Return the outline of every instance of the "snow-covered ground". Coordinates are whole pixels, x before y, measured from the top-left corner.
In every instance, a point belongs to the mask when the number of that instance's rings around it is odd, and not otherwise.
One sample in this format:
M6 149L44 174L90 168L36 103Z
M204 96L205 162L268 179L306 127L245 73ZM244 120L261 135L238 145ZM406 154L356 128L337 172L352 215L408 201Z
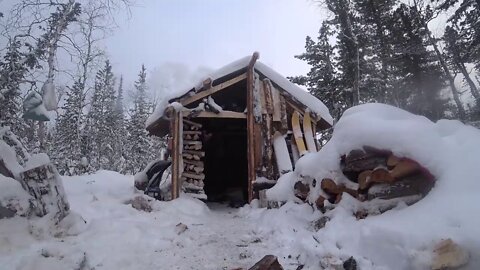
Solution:
M18 217L0 220L0 269L222 269L249 268L266 254L276 255L285 269L294 269L303 264L304 270L323 269L342 269L342 263L353 255L360 269L426 270L431 268L434 246L443 239L450 238L469 254L468 264L460 269L480 269L480 169L480 131L457 121L442 120L434 123L426 119L386 105L368 104L349 109L337 124L331 140L317 153L307 154L298 161L295 171L282 176L277 185L266 193L271 198L288 202L278 209L257 208L257 201L237 210L218 204L207 205L198 200L184 196L169 202L151 201L152 212L145 212L134 209L129 203L134 197L142 195L133 189L133 177L105 171L92 175L62 178L73 213L64 219L58 228L49 228L45 218L26 219ZM339 163L341 155L365 145L392 150L395 155L416 160L436 177L436 185L425 198L410 207L402 204L383 214L358 220L353 215L359 202L346 194L334 209L323 214L308 204L299 204L293 193L293 184L301 178L308 180L330 177L341 181ZM313 224L325 216L330 219L322 229L315 228ZM188 229L179 235L175 227L180 223L187 225ZM320 192L318 185L311 188L310 196L314 199ZM11 190L18 189L17 185L10 185Z
M42 219L27 220L19 217L0 220L0 269L120 269L232 269L240 267L249 268L266 254L276 254L282 244L268 241L260 235L255 222L245 214L248 208L238 210L219 204L206 205L198 200L186 196L170 202L152 202L153 212L138 211L126 202L141 193L135 193L133 186L133 177L107 171L102 171L92 175L63 178L71 209L85 220L86 224L79 218L68 217L63 227L65 231L61 237L50 236ZM186 231L178 235L174 229L179 222L189 226ZM85 268L79 268L83 261Z

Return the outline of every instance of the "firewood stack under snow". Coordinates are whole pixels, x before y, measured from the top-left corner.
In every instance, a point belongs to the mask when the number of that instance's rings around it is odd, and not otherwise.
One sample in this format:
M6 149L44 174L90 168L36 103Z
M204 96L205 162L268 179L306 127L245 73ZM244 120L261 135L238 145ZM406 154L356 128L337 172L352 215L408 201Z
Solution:
M339 203L346 193L355 198L359 201L359 209L356 214L357 218L362 218L369 214L383 212L396 207L398 203L403 202L409 205L418 201L422 198L430 191L434 184L434 178L430 172L413 160L396 156L391 151L385 150L380 150L369 147L365 147L361 149L352 150L341 158L341 170L344 176L342 179L332 179L326 178L312 181L313 188L319 183L322 192L315 200L316 207L320 210L325 211L327 205L332 206ZM308 197L309 187L302 182L295 183L295 195L299 198L305 201Z

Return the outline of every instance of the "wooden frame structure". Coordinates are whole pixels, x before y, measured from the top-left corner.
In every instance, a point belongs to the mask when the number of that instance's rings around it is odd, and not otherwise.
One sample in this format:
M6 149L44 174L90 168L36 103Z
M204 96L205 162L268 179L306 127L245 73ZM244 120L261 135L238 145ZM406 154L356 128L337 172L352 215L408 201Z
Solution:
M313 135L317 132L317 128L324 129L331 125L319 115L310 112L310 108L301 102L293 95L275 83L274 78L270 78L255 68L259 55L254 53L247 65L220 78L210 78L204 81L200 89L193 89L187 94L169 101L182 104L183 109L166 108L163 115L146 128L150 133L159 136L169 135L171 142L172 174L172 198L177 198L182 190L191 189L199 192L203 187L203 180L208 181L208 176L203 175L203 164L202 159L205 155L202 146L202 131L201 119L212 121L216 119L246 119L248 179L248 201L258 197L258 190L271 187L276 179L284 172L280 172L274 155L273 136L277 131L283 134L293 153L294 140L290 139L292 127L290 120L293 112L298 112L302 118L308 112L312 120ZM217 111L198 109L198 105L203 102L208 105L206 99L229 89L233 91L246 91L246 109L241 111L233 111L227 110ZM256 182L259 178L274 180L270 181ZM195 193L200 198L206 198L205 194ZM240 85L245 85L244 90L239 89Z

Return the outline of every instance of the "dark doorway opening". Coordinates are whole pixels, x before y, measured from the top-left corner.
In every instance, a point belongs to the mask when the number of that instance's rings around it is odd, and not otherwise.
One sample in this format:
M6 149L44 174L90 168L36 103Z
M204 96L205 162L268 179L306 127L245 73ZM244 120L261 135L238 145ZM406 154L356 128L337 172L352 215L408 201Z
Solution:
M243 206L248 201L248 174L247 151L247 132L246 119L237 119L215 118L213 119L203 119L202 123L204 127L205 167L205 185L204 189L209 201L227 203L233 207Z

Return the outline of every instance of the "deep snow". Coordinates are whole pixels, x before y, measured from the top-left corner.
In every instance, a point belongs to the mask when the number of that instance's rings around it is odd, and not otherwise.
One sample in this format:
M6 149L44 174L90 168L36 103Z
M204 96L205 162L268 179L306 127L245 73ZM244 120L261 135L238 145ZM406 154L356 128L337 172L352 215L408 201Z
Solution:
M380 104L367 104L348 109L335 127L332 138L318 153L307 154L297 162L295 171L284 174L267 194L271 199L288 202L278 209L260 209L256 201L240 209L233 209L217 204L207 206L198 200L184 196L169 202L152 202L152 213L142 212L133 208L127 202L139 194L133 189L133 177L105 171L92 175L64 178L64 184L72 210L79 215L69 215L55 231L48 227L44 219L13 218L0 220L0 269L78 269L81 264L97 269L231 269L239 267L248 268L266 254L276 255L285 269L296 269L299 264L305 264L304 269L333 269L351 256L355 257L360 269L391 269L395 270L430 269L433 247L443 239L450 238L471 254L468 265L461 269L480 269L480 169L480 131L457 121L441 120L436 123L393 107ZM340 174L339 161L341 155L365 145L392 150L396 155L416 160L436 177L436 185L425 198L411 206L400 204L393 210L357 221L353 214L359 202L346 195L334 209L323 214L306 204L299 204L293 193L293 184L302 177L306 182L327 177L340 181L345 181ZM312 223L326 216L331 220L317 232ZM189 229L178 236L174 230L178 222L187 225ZM321 192L317 185L310 194L312 200ZM13 183L9 188L18 189Z
M149 213L136 210L125 202L142 193L135 193L133 186L133 177L107 171L102 171L92 175L69 177L64 177L64 185L72 211L81 216L71 215L64 220L61 228L52 231L63 236L56 238L50 235L43 219L28 220L20 217L0 220L0 269L34 269L38 270L63 269L77 269L86 256L86 266L98 269L231 269L240 267L249 268L264 255L276 253L282 243L271 243L258 234L256 223L245 216L241 210L229 208L220 204L206 205L198 200L185 196L170 202L152 202L153 211ZM175 227L179 222L187 225L188 229L180 235L176 234ZM286 258L286 265L297 261Z

